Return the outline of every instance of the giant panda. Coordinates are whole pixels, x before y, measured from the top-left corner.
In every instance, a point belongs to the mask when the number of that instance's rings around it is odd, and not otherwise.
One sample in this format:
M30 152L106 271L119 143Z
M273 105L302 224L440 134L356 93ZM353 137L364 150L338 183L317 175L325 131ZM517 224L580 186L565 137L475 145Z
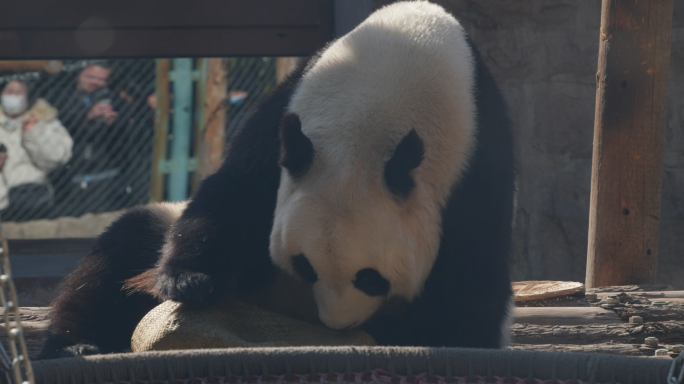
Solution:
M99 237L91 253L64 282L50 314L49 336L40 358L126 351L137 322L161 300L173 300L199 308L224 297L247 295L268 285L279 273L291 276L311 289L321 323L335 329L359 327L372 335L380 345L498 348L505 343L512 299L509 264L515 194L514 159L511 127L500 91L460 24L440 6L423 1L394 3L379 9L349 33L329 45L290 75L253 113L234 140L219 170L205 180L189 203L148 205L128 210Z

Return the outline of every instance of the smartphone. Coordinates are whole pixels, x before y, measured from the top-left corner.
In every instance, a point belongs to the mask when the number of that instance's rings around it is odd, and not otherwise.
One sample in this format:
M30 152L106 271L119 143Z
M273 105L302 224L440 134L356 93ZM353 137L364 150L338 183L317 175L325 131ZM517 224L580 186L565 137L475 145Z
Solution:
M6 153L7 151L7 149L5 145L1 143L0 144L0 153Z

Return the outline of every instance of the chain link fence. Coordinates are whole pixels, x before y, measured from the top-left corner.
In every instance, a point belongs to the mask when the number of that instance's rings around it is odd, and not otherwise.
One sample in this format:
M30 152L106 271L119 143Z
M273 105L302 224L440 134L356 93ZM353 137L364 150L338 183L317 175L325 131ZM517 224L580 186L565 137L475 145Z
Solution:
M47 101L57 112L57 118L73 141L72 153L67 162L45 172L44 182L28 184L14 181L13 168L16 164L11 161L22 150L30 154L30 150L18 148L25 141L2 143L3 138L12 134L2 131L10 126L8 118L0 119L0 142L7 147L7 160L0 172L7 185L9 204L0 211L3 221L21 222L38 219L51 219L67 216L77 217L87 213L100 213L120 210L150 201L155 125L155 104L156 63L154 59L123 59L103 61L64 61L60 73L29 72L0 76L0 88L15 79L27 84L29 92L29 108L36 106L39 99ZM228 91L226 129L227 141L238 130L253 108L275 85L276 57L252 58L225 58L224 62L228 75ZM45 143L40 149L45 154L60 148ZM28 119L27 113L18 119Z

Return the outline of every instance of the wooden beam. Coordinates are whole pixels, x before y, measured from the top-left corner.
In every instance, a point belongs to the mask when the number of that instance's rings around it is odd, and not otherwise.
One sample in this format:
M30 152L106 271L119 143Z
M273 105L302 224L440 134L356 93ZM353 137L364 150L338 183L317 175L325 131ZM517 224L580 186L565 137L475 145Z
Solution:
M615 312L598 307L518 307L514 309L514 323L521 323L543 325L577 325L598 324L625 323Z
M201 57L310 55L321 48L333 38L335 25L333 0L273 0L241 1L205 0L189 2L180 0L167 1L159 0L142 1L85 2L78 0L67 0L58 4L41 0L8 4L0 15L0 49L3 59L48 59L58 57L64 59L135 57Z
M219 58L206 59L206 78L199 88L203 90L203 105L197 105L202 110L201 125L198 130L199 136L198 165L193 183L193 191L198 187L200 181L216 171L222 162L225 143L227 88L228 80L226 66L223 59Z
M638 344L618 344L611 342L603 343L585 345L567 344L518 344L514 343L509 345L506 349L513 350L533 351L554 352L577 353L594 353L629 356L643 356L647 354L641 351Z
M594 133L593 165L592 170L586 288L655 282L658 244L661 186L663 133L666 115L666 92L668 77L673 0L619 1L603 0L602 11Z
M30 72L44 72L52 74L60 72L62 68L62 62L57 60L45 60L41 61L35 60L27 60L25 61L0 61L0 75Z
M662 344L681 344L684 340L684 323L680 321L666 321L641 324L598 324L576 325L554 325L514 324L511 328L511 342L519 344L572 344L583 345L610 342L632 344L643 344L646 337L657 337Z
M162 167L166 160L169 125L169 74L171 63L170 59L158 59L156 65L156 102L155 127L152 174L151 193L151 200L154 202L159 202L164 200L165 179Z

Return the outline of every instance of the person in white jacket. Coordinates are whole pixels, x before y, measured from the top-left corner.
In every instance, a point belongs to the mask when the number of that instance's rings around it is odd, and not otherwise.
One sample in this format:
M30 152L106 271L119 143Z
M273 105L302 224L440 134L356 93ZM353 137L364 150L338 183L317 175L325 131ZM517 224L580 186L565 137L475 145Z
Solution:
M46 216L54 198L54 191L47 178L47 173L68 162L72 154L73 140L56 116L58 111L43 99L37 99L31 106L27 84L20 81L9 81L0 94L0 211L0 218L4 221L21 221L34 219Z

